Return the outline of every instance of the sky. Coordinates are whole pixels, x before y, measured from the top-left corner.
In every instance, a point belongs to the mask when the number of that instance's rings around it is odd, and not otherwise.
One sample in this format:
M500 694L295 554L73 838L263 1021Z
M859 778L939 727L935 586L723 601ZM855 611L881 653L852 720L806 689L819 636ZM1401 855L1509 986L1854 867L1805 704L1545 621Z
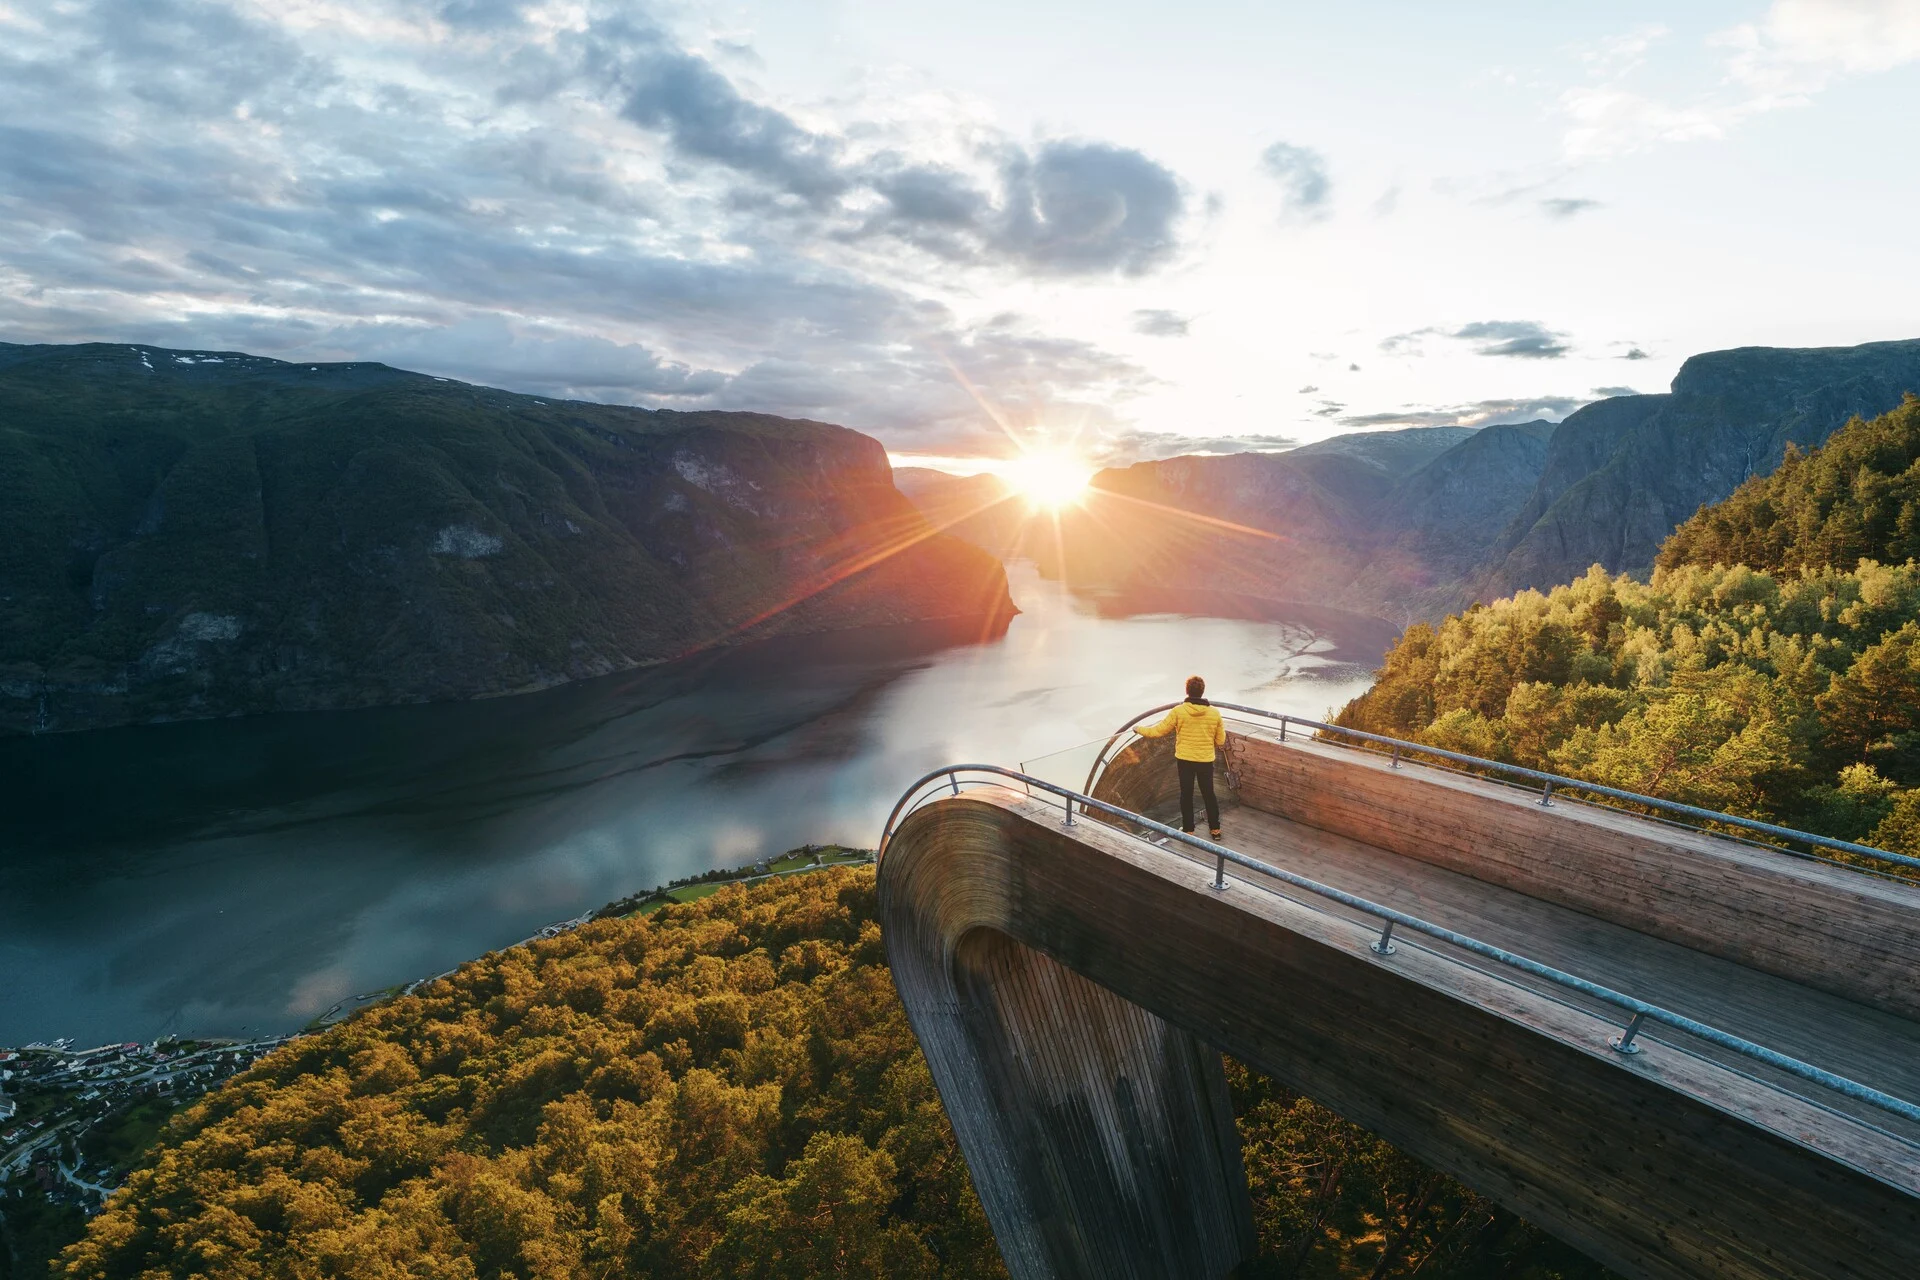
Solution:
M976 0L964 6L854 0L602 3L598 0L0 0L0 342L124 341L311 360L366 359L523 391L656 407L749 409L839 422L876 435L900 458L1000 456L1014 447L1068 446L1107 464L1195 451L1270 450L1357 429L1555 419L1603 395L1663 390L1688 354L1743 345L1815 346L1920 336L1912 285L1919 278L1920 0L1708 0L1654 4Z

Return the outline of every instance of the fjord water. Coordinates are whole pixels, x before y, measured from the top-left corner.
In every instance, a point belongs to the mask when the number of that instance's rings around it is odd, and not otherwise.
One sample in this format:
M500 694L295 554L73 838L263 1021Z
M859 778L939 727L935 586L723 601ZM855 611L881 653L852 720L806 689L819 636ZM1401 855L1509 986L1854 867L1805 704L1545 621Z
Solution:
M1393 632L1374 620L1300 610L1273 621L1158 613L1116 617L1016 564L1009 572L1020 614L1003 637L978 644L912 630L783 640L517 698L339 713L305 713L0 740L0 1045L70 1035L82 1041L286 1031L355 996L436 972L639 889L811 842L871 846L904 785L942 763L1077 760L1071 748L1106 735L1136 711L1173 700L1189 671L1206 672L1217 697L1318 717L1362 691ZM1232 612L1214 599L1186 605Z

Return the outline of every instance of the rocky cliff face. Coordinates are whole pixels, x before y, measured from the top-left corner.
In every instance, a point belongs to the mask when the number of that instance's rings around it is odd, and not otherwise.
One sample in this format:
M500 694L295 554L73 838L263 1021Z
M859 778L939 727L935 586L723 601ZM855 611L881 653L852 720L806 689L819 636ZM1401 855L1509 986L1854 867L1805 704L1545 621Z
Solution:
M527 690L772 634L951 619L975 634L1003 627L1012 610L999 564L980 550L936 533L896 489L879 443L841 427L748 414L657 412L522 396L372 365L291 365L249 356L124 346L0 347L0 731L40 731L164 719L473 697Z
M1492 426L1479 430L1403 480L1371 510L1365 538L1370 547L1365 567L1339 596L1350 607L1402 616L1417 616L1452 608L1455 584L1481 567L1540 480L1559 428L1554 423L1538 420L1521 424Z
M1647 572L1662 541L1702 506L1724 499L1749 476L1772 472L1790 441L1805 446L1820 443L1855 416L1871 418L1898 406L1905 392L1920 389L1920 340L1823 349L1744 348L1694 356L1683 365L1668 394L1617 398L1579 409L1556 432L1536 491L1505 531L1474 585L1487 598L1527 587L1546 587L1571 580L1596 562L1613 571Z

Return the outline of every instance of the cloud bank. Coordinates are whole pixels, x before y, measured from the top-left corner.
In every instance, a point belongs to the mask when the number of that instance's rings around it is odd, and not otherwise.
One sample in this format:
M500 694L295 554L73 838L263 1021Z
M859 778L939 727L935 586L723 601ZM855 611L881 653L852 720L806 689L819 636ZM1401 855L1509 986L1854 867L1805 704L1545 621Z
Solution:
M13 341L117 340L244 349L290 358L373 358L545 394L665 405L767 409L955 444L995 429L956 373L996 392L998 409L1014 418L1066 413L1097 421L1151 381L1126 358L1032 330L1017 317L966 318L949 299L956 271L994 278L1116 279L1150 273L1178 255L1190 198L1179 177L1148 155L1115 143L1066 137L1023 141L957 115L863 114L858 101L825 111L776 102L631 5L454 0L434 8L393 0L269 4L264 0L13 0L0 14L0 334Z

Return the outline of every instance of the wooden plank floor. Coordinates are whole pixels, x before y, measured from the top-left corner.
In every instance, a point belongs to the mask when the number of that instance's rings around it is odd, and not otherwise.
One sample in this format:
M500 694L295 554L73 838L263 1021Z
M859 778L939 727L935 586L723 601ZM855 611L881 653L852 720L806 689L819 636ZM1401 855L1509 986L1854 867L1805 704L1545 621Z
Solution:
M1224 841L1230 848L1660 1006L1904 1099L1920 1103L1920 1024L1501 887L1240 805L1229 805L1223 815ZM1920 1140L1920 1128L1879 1110L1670 1029L1651 1029L1646 1033L1913 1140ZM1561 988L1432 940L1399 934L1396 945L1418 945L1586 1008L1606 1007ZM1230 878L1343 915L1358 915L1328 900L1239 868L1229 868Z

